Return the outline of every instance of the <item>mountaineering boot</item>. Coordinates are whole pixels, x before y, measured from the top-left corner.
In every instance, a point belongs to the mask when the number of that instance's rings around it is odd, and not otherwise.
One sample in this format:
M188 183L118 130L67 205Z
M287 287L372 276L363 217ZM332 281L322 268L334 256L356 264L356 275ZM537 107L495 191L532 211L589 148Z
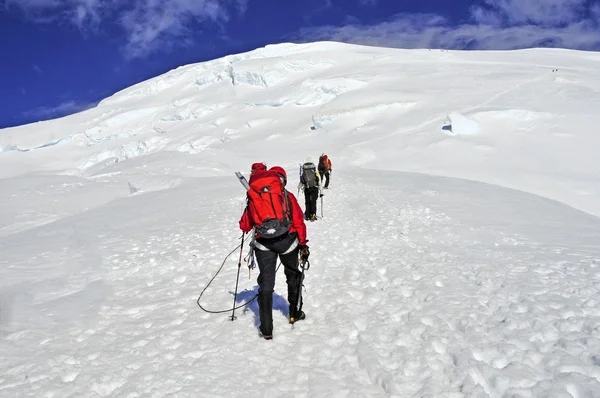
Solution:
M289 309L290 318L289 323L292 324L296 322L296 321L303 320L306 318L305 314L302 310L298 310L297 311L295 303L294 305L290 304Z
M259 293L258 298L259 311L260 323L259 329L263 337L268 340L272 339L273 325L272 314L273 296L273 292L263 293Z

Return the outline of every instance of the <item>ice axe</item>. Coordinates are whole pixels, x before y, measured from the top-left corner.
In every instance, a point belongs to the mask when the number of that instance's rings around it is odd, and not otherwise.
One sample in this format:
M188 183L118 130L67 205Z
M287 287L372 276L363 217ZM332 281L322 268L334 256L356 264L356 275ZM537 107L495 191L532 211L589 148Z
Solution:
M310 267L310 263L307 258L303 258L302 250L299 254L301 257L300 261L300 265L302 269L298 289L298 294L294 314L290 314L290 318L289 323L294 324L296 320L295 318L296 314L300 313L302 306L302 292L303 282L305 270L308 270Z

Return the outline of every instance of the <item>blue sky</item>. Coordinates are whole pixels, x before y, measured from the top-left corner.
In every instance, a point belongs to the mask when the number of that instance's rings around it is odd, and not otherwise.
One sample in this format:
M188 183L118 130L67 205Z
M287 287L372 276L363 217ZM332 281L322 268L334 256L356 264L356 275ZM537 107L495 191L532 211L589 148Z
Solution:
M419 0L415 1L389 0L0 0L0 128L54 118L88 108L117 91L181 65L208 60L229 54L246 51L271 43L328 40L403 48L506 49L547 46L600 51L600 0Z

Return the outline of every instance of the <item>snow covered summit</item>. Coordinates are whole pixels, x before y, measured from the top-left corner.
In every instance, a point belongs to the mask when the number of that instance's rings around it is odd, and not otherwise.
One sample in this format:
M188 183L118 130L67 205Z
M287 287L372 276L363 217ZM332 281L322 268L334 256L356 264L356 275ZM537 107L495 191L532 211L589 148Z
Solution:
M600 169L596 151L600 81L597 73L600 54L552 49L539 49L505 52L466 52L386 49L331 43L280 44L203 63L184 66L124 90L102 101L98 107L69 117L0 131L0 177L48 170L75 175L91 176L119 161L159 152L202 153L204 158L235 158L228 170L244 168L248 162L266 153L265 140L277 146L278 162L294 163L300 150L327 150L352 165L381 169L411 171L484 181L546 196L600 216L599 180L592 171Z
M0 349L5 359L0 365L0 396L53 396L68 397L225 396L571 397L600 396L599 352L600 348L600 161L597 155L600 93L599 53L541 49L501 52L469 52L389 49L329 43L276 45L199 64L184 66L116 93L88 111L54 120L0 130ZM258 340L255 302L238 313L238 320L202 312L194 301L239 239L238 221L245 195L232 173L260 160L287 168L291 190L296 190L298 161L326 152L334 162L331 187L324 199L324 218L308 226L313 265L306 278L306 319L290 329L286 317L285 285L280 275L276 286L274 341ZM238 258L231 258L204 296L203 306L216 310L231 308ZM240 303L255 296L257 271L242 269Z

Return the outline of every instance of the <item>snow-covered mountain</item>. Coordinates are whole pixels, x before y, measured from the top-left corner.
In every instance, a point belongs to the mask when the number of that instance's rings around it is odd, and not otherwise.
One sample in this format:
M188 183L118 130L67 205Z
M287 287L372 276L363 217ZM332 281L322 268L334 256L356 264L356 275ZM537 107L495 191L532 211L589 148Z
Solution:
M600 53L547 49L495 52L385 49L330 43L276 45L199 64L185 66L119 92L88 111L55 120L0 130L0 349L5 359L0 365L0 396L112 397L217 396L579 397L600 396L600 161L596 153L600 143ZM292 327L287 323L284 278L277 277L274 341L258 340L256 303L239 312L237 321L201 311L194 301L239 241L238 221L245 195L232 173L258 161L285 166L294 193L299 161L327 152L333 160L332 189L324 196L323 219L308 225L312 266L306 278L306 319ZM239 253L232 256L201 300L204 307L216 310L231 308ZM258 272L242 269L239 304L254 297Z

